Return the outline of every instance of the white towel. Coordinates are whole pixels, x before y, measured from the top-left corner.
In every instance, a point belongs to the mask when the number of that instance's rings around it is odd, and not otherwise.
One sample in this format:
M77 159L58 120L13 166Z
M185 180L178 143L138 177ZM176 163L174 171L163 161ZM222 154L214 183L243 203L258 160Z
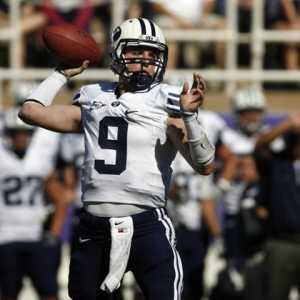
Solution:
M133 236L133 222L131 217L123 217L121 218L110 218L109 222L111 227L111 242L110 259L109 272L105 279L101 285L100 288L110 294L114 292L120 286L120 282L124 275L127 265L130 252L132 236Z

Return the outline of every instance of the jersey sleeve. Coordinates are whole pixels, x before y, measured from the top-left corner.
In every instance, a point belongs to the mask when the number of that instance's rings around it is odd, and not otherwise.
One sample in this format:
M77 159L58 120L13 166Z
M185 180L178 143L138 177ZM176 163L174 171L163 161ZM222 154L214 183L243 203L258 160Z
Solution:
M82 88L78 90L76 94L72 100L72 104L75 105L79 105L88 103L87 102L87 98L85 93L83 89L84 88Z
M181 113L180 106L180 94L182 89L179 87L167 85L165 83L162 88L162 94L163 92L165 99L166 97L166 107L170 116L172 114L175 113Z
M102 94L108 92L114 92L115 88L118 86L118 82L108 82L110 83L92 84L83 86L76 94L72 100L72 104L75 105L90 106L95 101L97 101L97 98L101 97Z

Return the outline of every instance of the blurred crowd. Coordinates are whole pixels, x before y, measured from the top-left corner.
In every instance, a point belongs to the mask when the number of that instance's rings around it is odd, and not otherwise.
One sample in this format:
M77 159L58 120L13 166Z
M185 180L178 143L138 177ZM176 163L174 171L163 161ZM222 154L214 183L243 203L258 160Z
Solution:
M194 172L178 154L172 165L173 177L170 189L167 210L174 223L177 237L177 248L181 256L185 276L182 300L288 300L291 288L300 286L300 110L296 111L277 119L269 118L268 100L262 91L251 87L246 87L237 90L232 97L228 115L202 109L198 112L198 120L216 149L217 168L213 175L204 177ZM26 81L15 87L12 96L12 107L4 112L0 124L1 157L0 166L0 282L1 300L16 299L22 288L22 281L25 275L30 278L42 300L58 300L59 285L57 278L62 243L69 243L72 254L78 242L76 231L80 206L80 175L84 154L83 136L79 134L63 134L53 133L27 125L18 119L16 111L38 83ZM41 39L42 29L49 25L68 22L88 30L94 35L103 53L103 59L98 67L107 68L109 56L108 45L111 22L111 1L91 0L45 0L35 1L22 1L20 25L22 36L22 67L44 68L57 66L57 62L48 54ZM181 0L128 0L126 17L145 17L153 20L163 29L226 29L225 0L185 0L183 5ZM223 42L207 43L185 43L170 41L168 69L208 67L224 68L225 46ZM298 30L300 26L300 1L284 0L267 0L265 7L265 28ZM299 51L297 43L266 44L265 69L282 68L294 70L299 68ZM208 250L212 245L218 248L218 253L226 263L224 268L218 273L216 283L210 290L204 284L205 260ZM239 9L238 28L240 32L250 32L251 25L252 0L237 0ZM250 45L240 44L238 58L239 66L249 65ZM0 0L0 28L7 26L10 1ZM0 67L8 66L8 45L0 42ZM143 299L138 286L133 286L135 300ZM66 240L64 233L66 227L69 233Z
M31 67L40 68L56 66L56 62L48 53L42 40L42 33L44 28L51 25L61 23L70 23L86 29L93 34L103 53L103 59L97 67L106 68L108 64L109 33L112 25L112 1L106 0L70 0L66 1L48 0L31 0L29 1L21 1L21 6L19 27L22 41L22 48L20 61L22 67ZM193 0L185 1L184 6L180 0L170 2L166 0L125 0L124 18L143 17L153 20L164 30L169 29L181 29L185 30L198 29L200 34L202 29L223 30L227 27L226 12L226 0ZM185 68L225 68L225 41L206 42L184 41L168 40L169 54L168 69ZM265 29L297 31L299 28L299 0L266 0L264 6ZM264 55L264 69L278 69L297 70L299 66L299 46L296 42L269 42L265 44ZM240 33L251 33L252 23L253 0L237 0L236 3L238 12L237 29ZM246 67L250 65L251 55L251 49L249 43L240 42L238 46L238 52L237 59L239 67ZM9 18L10 0L0 0L0 29L9 26ZM0 42L0 67L8 66L9 46L7 42ZM279 87L277 83L271 88ZM290 84L287 88L294 88Z

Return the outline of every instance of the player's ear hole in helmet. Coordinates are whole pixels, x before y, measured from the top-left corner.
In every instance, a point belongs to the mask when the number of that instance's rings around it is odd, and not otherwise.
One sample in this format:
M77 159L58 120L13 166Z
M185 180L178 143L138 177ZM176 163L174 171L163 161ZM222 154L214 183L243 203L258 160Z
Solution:
M267 107L267 103L266 99L264 95L260 90L253 88L243 88L236 91L232 98L231 109L234 121L237 127L243 132L247 135L251 135L258 131L261 128L265 121L265 116ZM248 115L248 121L245 116L247 113ZM249 117L249 114L253 115Z
M140 90L146 89L150 87L152 83L158 83L162 82L166 69L168 57L168 48L166 44L165 38L160 28L153 22L149 20L141 18L135 18L125 21L114 30L111 36L110 51L110 68L114 73L127 78L129 83L137 89ZM155 48L157 54L157 58L149 59L139 58L139 62L137 59L125 59L124 52L128 46L135 47L141 46ZM151 77L143 75L143 65L147 64L155 65L154 75ZM141 64L141 71L137 73L135 72L127 72L127 64L136 64L140 62Z

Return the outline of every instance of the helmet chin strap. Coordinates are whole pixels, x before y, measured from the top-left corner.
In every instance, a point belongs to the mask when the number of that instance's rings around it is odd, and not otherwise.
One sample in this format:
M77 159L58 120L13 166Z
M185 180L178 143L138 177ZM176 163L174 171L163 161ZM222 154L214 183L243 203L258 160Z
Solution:
M143 90L151 88L152 80L151 76L146 76L139 73L132 73L132 75L129 80L128 83L136 89L139 90Z

